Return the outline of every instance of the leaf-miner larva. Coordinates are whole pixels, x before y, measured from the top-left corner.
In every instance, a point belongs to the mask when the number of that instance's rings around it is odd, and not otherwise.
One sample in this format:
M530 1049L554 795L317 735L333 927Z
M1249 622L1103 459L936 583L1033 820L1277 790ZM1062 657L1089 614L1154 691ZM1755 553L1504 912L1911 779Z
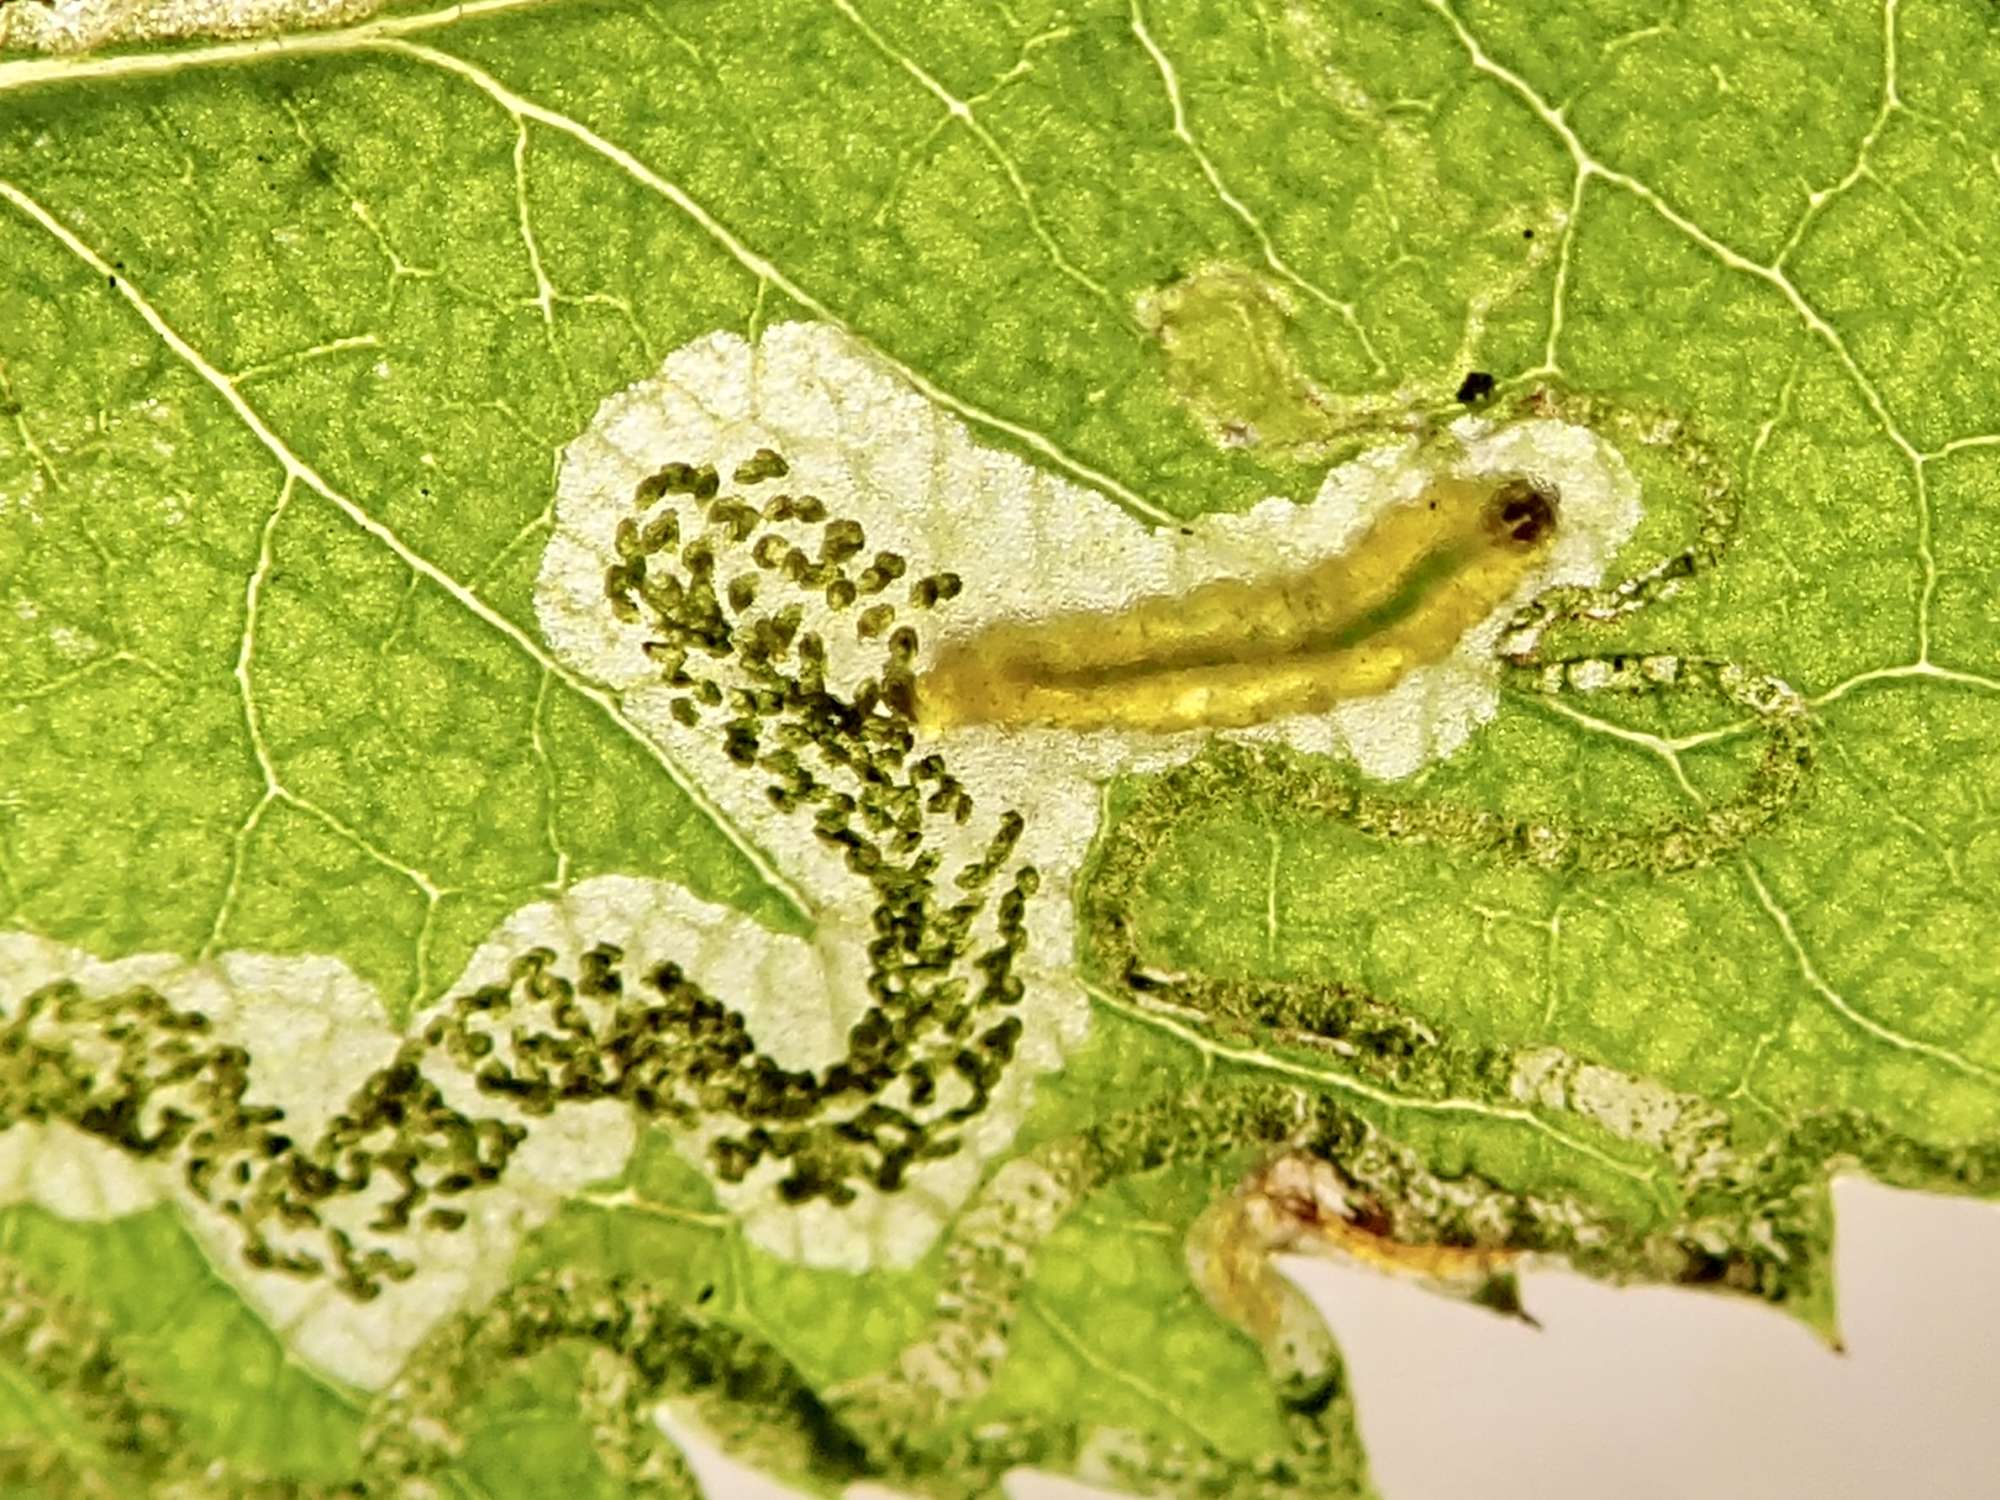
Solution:
M1078 963L1086 939L1077 883L1099 837L1106 782L1214 756L1216 739L1342 757L1374 779L1400 779L1456 750L1495 712L1518 617L1554 586L1594 597L1641 514L1639 482L1598 428L1541 405L1396 424L1326 471L1309 500L1280 496L1150 529L1111 499L982 442L837 328L783 322L752 342L720 332L678 350L655 376L613 396L567 453L537 595L538 621L558 656L616 693L627 716L796 891L814 933L797 956L813 974L767 979L779 937L739 944L729 965L690 975L735 1010L758 1050L792 1074L852 1078L854 1033L905 1068L961 1010L979 1037L1013 1019L1006 1063L955 1042L979 1080L948 1066L835 1101L794 1125L845 1158L856 1110L908 1115L924 1133L887 1188L816 1149L809 1202L776 1191L806 1157L739 1153L756 1125L708 1108L679 1141L761 1248L819 1265L911 1264L1009 1141L1036 1084L1088 1035L1093 1004ZM997 640L1030 638L1073 616L1101 653L1111 620L1132 642L1130 686L1064 721L965 714L940 727L945 663ZM882 1033L875 954L885 961L879 876L933 915L891 923L922 946L965 923L963 960L1012 953L998 986L978 978L944 1009L917 1008ZM1177 720L1152 706L1172 656L1237 678ZM1246 600L1270 610L1273 643L1246 645ZM670 950L655 939L623 948L636 973ZM1282 692L1273 661L1307 663ZM918 988L969 979L926 969ZM1190 600L1216 617L1204 640Z
M1074 611L1031 622L1003 621L948 646L914 687L918 722L933 730L982 723L1172 731L1243 727L1282 716L1323 712L1340 700L1385 692L1412 670L1448 656L1468 630L1510 598L1548 549L1558 521L1555 489L1525 477L1477 478L1445 474L1410 500L1384 511L1352 547L1306 567L1256 580L1221 578L1177 595L1151 595L1115 611Z

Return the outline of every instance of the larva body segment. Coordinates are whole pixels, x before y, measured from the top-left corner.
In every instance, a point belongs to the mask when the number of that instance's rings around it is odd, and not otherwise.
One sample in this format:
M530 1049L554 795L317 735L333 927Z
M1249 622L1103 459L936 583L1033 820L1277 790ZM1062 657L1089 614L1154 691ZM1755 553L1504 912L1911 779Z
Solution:
M1556 496L1526 479L1444 475L1411 500L1386 510L1352 548L1300 570L1252 581L1223 578L1179 595L1154 595L1116 612L1080 611L1031 622L1005 621L945 647L914 689L918 721L932 731L976 723L1157 731L1242 727L1289 715L1323 712L1341 700L1385 692L1412 669L1444 658L1468 630L1510 598L1547 551L1556 531Z

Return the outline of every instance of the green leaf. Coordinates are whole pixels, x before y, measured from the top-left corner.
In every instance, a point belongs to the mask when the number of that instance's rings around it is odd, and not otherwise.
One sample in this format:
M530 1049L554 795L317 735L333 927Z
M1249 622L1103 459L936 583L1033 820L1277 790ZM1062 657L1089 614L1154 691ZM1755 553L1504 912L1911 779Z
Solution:
M179 1485L222 1493L696 1494L657 1406L794 1485L979 1496L1023 1464L1145 1492L1269 1497L1367 1493L1367 1466L1335 1340L1271 1262L1289 1250L1338 1256L1510 1314L1524 1254L1611 1280L1721 1287L1836 1336L1827 1174L1986 1197L2000 1190L2000 1014L1988 951L2000 852L1986 792L2000 766L1994 287L1996 20L1972 0L1805 7L1333 3L730 3L115 7L0 0L0 1485L28 1494ZM956 719L933 672L952 650L969 663Z

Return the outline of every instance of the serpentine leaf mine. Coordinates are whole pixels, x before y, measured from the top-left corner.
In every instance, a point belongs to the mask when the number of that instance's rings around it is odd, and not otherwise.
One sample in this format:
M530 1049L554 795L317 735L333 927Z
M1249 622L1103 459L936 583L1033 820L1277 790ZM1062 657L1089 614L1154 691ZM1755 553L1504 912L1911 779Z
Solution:
M570 0L0 0L0 1494L346 1500L734 1494L703 1446L810 1493L995 1500L1022 1468L1171 1500L1396 1500L1393 1443L1372 1456L1367 1354L1290 1280L1288 1256L1333 1259L1425 1314L1574 1351L1546 1272L1652 1286L1704 1327L1759 1323L1823 1370L1871 1289L1834 1286L1832 1177L2000 1198L2000 1022L1987 939L2000 912L2000 678L1989 574L2000 507L2000 349L1992 325L1994 16L1976 0L1795 7L1762 31L1715 5L1628 27L1608 7L1300 5L1068 4L587 5ZM1635 1370L1619 1436L1701 1440L1647 1408ZM1569 1443L1580 1414L1551 1386L1542 1440Z
M1347 1257L1516 1314L1515 1267L1539 1255L1604 1275L1728 1286L1830 1327L1823 1184L1810 1165L1838 1149L1891 1178L1987 1180L2000 1155L1926 1148L1860 1119L1825 1119L1761 1140L1702 1100L1549 1046L1511 1048L1457 1035L1353 984L1191 972L1157 960L1135 914L1178 830L1219 806L1312 821L1531 875L1699 871L1774 827L1806 792L1814 750L1799 695L1777 679L1702 656L1553 656L1545 635L1624 619L1711 567L1734 535L1734 492L1701 445L1673 418L1543 386L1439 428L1393 435L1329 472L1316 496L1149 531L1108 500L983 444L842 332L822 324L777 324L755 342L719 333L676 351L656 376L612 397L567 452L535 598L542 629L571 670L611 691L672 771L792 895L810 930L784 933L660 882L596 876L501 922L442 1001L398 1035L369 991L332 960L142 958L109 965L20 934L3 951L19 993L0 1039L16 1198L73 1202L80 1173L110 1216L171 1196L234 1281L322 1367L379 1392L362 1446L369 1473L428 1485L454 1461L445 1433L471 1382L554 1341L591 1341L598 1459L648 1494L688 1482L645 1413L676 1395L744 1450L792 1474L957 1489L1031 1462L1122 1485L1277 1495L1348 1493L1361 1479L1350 1400L1331 1337L1270 1259L1297 1250ZM996 1385L1039 1245L1105 1187L1174 1165L1239 1175L1186 1229L1185 1270L1207 1307L1255 1345L1278 1397L1276 1448L1247 1458L1064 1421L967 1424ZM761 1251L816 1267L894 1271L942 1256L931 1321L887 1367L815 1395L780 1349L612 1280L505 1277L508 1257L572 1193L625 1167L644 1124L660 1128ZM1764 743L1737 792L1653 826L1533 820L1381 789L1462 747L1506 688L1532 696L1708 699L1754 724ZM1162 1031L1248 1069L1014 1152L1038 1084L1087 1047L1093 1017ZM1562 1150L1652 1185L1644 1211L1430 1165L1399 1125L1465 1101ZM1614 439L1679 466L1697 496L1693 539L1619 582L1603 579L1640 519L1637 484ZM343 1039L304 1064L256 1029L303 1005ZM700 1375L721 1361L764 1394Z

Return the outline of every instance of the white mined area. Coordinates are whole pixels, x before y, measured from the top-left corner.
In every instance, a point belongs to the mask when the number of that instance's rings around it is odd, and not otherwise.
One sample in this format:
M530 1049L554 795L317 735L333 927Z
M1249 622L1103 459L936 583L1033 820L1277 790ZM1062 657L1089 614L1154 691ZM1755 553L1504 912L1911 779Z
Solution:
M285 30L318 28L359 20L379 9L384 0L54 0L50 3L29 0L0 7L0 48L61 53L77 52L111 44L199 37L244 36Z
M846 1028L867 1006L863 969L836 956L867 930L874 895L813 832L809 816L780 814L765 797L765 775L730 762L713 727L683 726L669 712L675 696L643 649L648 628L618 621L603 596L619 521L633 516L636 486L668 461L713 465L724 478L763 447L789 463L784 490L820 497L833 516L860 521L869 546L902 554L912 579L948 569L965 580L962 597L920 619L919 673L942 645L1002 620L1117 608L1145 596L1299 569L1353 547L1382 509L1414 499L1443 469L1466 476L1526 474L1560 492L1559 534L1542 566L1444 661L1411 672L1389 693L1231 733L1352 758L1371 775L1399 778L1457 749L1498 707L1496 644L1509 613L1549 583L1596 584L1639 520L1639 487L1619 455L1591 430L1547 418L1499 426L1468 417L1428 446L1405 438L1331 471L1311 504L1270 497L1244 514L1201 517L1183 529L1150 530L1105 497L979 442L958 418L930 401L850 335L825 323L773 325L757 343L720 331L673 351L657 374L608 398L565 455L535 602L544 635L570 667L618 692L627 714L801 893L821 923L818 981L715 991L751 1014L753 1036L798 1065L826 1066L841 1055ZM973 1185L984 1162L1005 1148L1028 1105L1032 1075L1055 1066L1086 1030L1087 1004L1074 976L1075 927L1068 891L1098 831L1101 783L1118 772L1164 768L1193 756L1207 735L975 726L949 730L935 744L978 807L943 868L976 858L1000 811L1015 808L1027 821L1018 856L1040 869L1048 892L1031 917L1018 1061L956 1156L913 1170L909 1187L887 1197L867 1191L848 1209L783 1207L765 1189L776 1163L722 1193L764 1248L824 1265L908 1264ZM880 646L857 642L851 617L803 594L807 627L827 642L829 686L847 692L880 669ZM745 940L771 951L785 941L760 932Z
M254 1270L243 1261L240 1229L187 1189L179 1157L146 1163L65 1124L22 1124L0 1132L0 1206L31 1202L70 1219L104 1220L174 1201L216 1267L303 1359L363 1388L385 1384L433 1326L461 1307L480 1305L504 1285L524 1235L553 1216L568 1195L621 1173L636 1143L638 1122L624 1103L603 1100L528 1118L506 1099L486 1094L442 1051L427 1054L422 1068L455 1110L524 1125L529 1133L498 1183L448 1201L470 1217L456 1232L415 1228L386 1243L418 1272L362 1304L328 1282ZM704 989L738 1007L761 1048L783 1066L800 1069L839 1055L865 1003L868 930L838 910L823 915L812 940L773 933L739 911L702 900L678 885L630 876L601 876L509 914L474 952L446 996L507 982L510 963L532 947L553 951L555 972L574 977L583 952L605 942L622 949L626 974L637 977L670 959ZM153 953L110 962L23 931L0 931L0 1019L23 996L65 979L96 997L147 984L176 1008L207 1016L213 1041L241 1045L250 1057L246 1103L281 1107L287 1134L310 1143L354 1094L441 1006L415 1014L406 1030L395 1029L377 991L335 958L227 952L206 963ZM823 1203L785 1208L769 1188L783 1165L770 1162L743 1183L718 1187L758 1243L791 1258L852 1269L914 1263L1010 1138L1029 1100L1032 1073L1048 1069L1082 1032L1083 1009L1072 979L1026 968L1031 997L1062 993L1071 1003L1001 1082L959 1156L914 1169L903 1193L866 1195L842 1209ZM362 1247L383 1241L366 1227L397 1187L384 1173L376 1190L322 1206L329 1223L348 1229ZM111 1044L81 1030L62 1039L87 1065L110 1070L117 1059ZM720 1120L682 1137L689 1159L706 1164L708 1140L737 1122Z
M1577 1058L1559 1047L1547 1047L1524 1052L1517 1060L1508 1091L1514 1099L1589 1119L1613 1134L1666 1152L1681 1172L1696 1181L1707 1180L1734 1164L1737 1154L1728 1146L1729 1116L1713 1104L1694 1095L1677 1092L1657 1082Z
M452 993L505 981L508 964L528 947L548 947L559 956L558 973L575 974L575 956L602 942L622 949L628 985L666 961L676 962L697 985L741 1013L760 1050L791 1070L818 1067L845 1054L848 1031L868 1007L868 910L837 906L822 911L811 940L771 932L740 912L703 901L676 884L608 875L580 883L558 900L530 904L508 917L474 955ZM1030 1099L1030 1077L1059 1061L1062 1044L1080 1034L1083 1011L1072 980L1026 967L1030 997L1058 991L1074 999L1058 1022L1019 1050L1029 1067L1011 1069L995 1088L987 1114L968 1127L965 1147L955 1156L913 1168L901 1192L865 1192L844 1208L820 1201L795 1206L782 1203L772 1187L788 1166L768 1159L739 1183L714 1183L720 1201L739 1215L751 1240L778 1255L812 1264L858 1271L879 1264L907 1266L919 1259L950 1215L976 1185L984 1163L1006 1146ZM719 1134L741 1132L742 1121L720 1117L678 1137L687 1159L707 1169L709 1143ZM445 1093L458 1109L494 1111L467 1079ZM567 1110L531 1126L538 1133Z
M505 1284L523 1235L552 1216L566 1196L620 1172L635 1143L635 1126L625 1106L608 1101L569 1109L536 1121L500 1182L450 1202L470 1215L458 1231L414 1229L392 1244L418 1268L408 1282L386 1282L379 1296L364 1304L342 1294L325 1278L307 1280L246 1265L239 1228L188 1190L178 1156L146 1163L67 1125L18 1125L0 1133L0 1206L32 1202L68 1219L103 1220L173 1201L216 1268L299 1356L333 1376L370 1389L388 1382L431 1328L461 1307L482 1303ZM25 932L0 932L0 1014L41 986L68 979L93 996L149 985L177 1008L206 1015L214 1042L242 1045L251 1059L247 1103L279 1105L286 1130L302 1142L313 1139L370 1074L390 1061L401 1039L374 989L336 959L226 953L207 963L153 953L109 962ZM457 990L505 976L500 948L525 936L552 943L580 923L595 932L591 903L625 907L627 893L592 892L591 882L564 899L519 912L475 957ZM443 1057L425 1063L454 1106L479 1115L519 1119L509 1106L483 1095ZM397 1188L384 1173L377 1190L328 1208L327 1217L367 1245L377 1239L364 1227ZM673 914L679 903L715 912L676 887L657 886L643 893L646 910ZM729 935L720 932L705 956L725 964ZM100 1057L83 1038L77 1050L100 1065L110 1063L109 1048ZM748 920L725 912L722 925Z

